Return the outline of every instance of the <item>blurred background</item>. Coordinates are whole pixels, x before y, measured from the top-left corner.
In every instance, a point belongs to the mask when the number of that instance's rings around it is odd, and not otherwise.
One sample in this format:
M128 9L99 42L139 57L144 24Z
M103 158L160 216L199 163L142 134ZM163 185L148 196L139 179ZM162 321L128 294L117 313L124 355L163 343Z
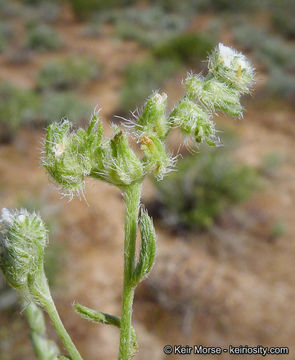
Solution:
M114 114L128 119L154 89L167 91L170 109L183 95L181 82L189 71L206 72L206 56L219 41L245 53L257 68L257 81L253 95L242 99L246 110L244 119L240 120L219 116L216 120L224 146L216 149L202 147L196 151L179 146L181 137L173 133L169 140L170 151L183 155L177 166L179 170L158 183L148 178L144 188L143 202L153 216L158 234L158 253L156 263L149 278L138 286L134 307L134 325L138 333L140 350L135 359L158 360L166 358L161 348L166 344L217 346L240 345L290 346L290 355L275 356L282 359L293 359L295 331L295 214L294 210L295 192L295 121L295 2L291 0L179 0L0 0L0 207L23 207L40 212L50 229L50 243L46 257L46 270L61 317L85 359L116 359L119 330L83 321L73 312L71 304L75 301L105 312L120 315L123 262L122 256L124 211L121 193L114 188L101 182L87 181L86 201L62 199L40 165L40 153L45 126L66 116L76 126L85 124L96 105L100 107L106 133L110 135L109 124L124 122ZM0 360L25 360L34 358L28 335L28 329L15 295L0 276ZM57 338L48 322L48 331L51 338ZM218 359L228 359L224 354Z

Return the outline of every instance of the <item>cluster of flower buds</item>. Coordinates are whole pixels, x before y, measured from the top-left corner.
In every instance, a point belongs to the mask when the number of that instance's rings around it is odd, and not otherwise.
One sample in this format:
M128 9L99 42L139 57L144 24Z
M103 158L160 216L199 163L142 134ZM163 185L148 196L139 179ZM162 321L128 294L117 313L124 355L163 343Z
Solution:
M93 149L99 147L102 135L99 128L98 131L94 131L94 125L92 121L87 131L80 129L75 133L70 131L71 129L71 123L66 120L59 123L53 123L48 126L46 136L44 153L45 153L42 159L42 164L55 181L58 183L65 193L73 194L82 190L84 186L84 179L86 175L89 175L92 168L92 161L95 157L95 154L90 151Z
M85 176L89 176L123 187L139 180L143 177L143 168L140 160L135 154L129 145L126 134L115 127L111 138L103 140L103 128L97 114L93 114L89 127L85 130L80 128L76 131L71 131L71 125L69 121L65 120L60 123L52 123L47 129L42 163L52 177L63 190L66 195L68 194L72 195L83 191L85 180Z
M174 109L170 116L174 125L179 127L182 132L186 135L190 135L198 143L205 142L210 145L216 145L219 141L215 134L215 123L211 120L216 111L221 111L235 117L242 117L243 113L243 108L240 102L241 95L250 92L254 79L254 71L250 64L243 54L239 53L233 49L219 44L210 56L208 65L209 73L206 77L190 74L185 81L185 87L186 93L184 98Z
M0 251L0 266L6 279L10 285L24 294L29 295L43 273L44 250L47 243L47 231L40 217L34 213L30 213L24 209L12 211L4 208L0 218Z
M142 111L134 125L135 133L141 145L141 149L144 153L143 162L144 170L145 174L151 173L159 179L162 179L164 175L173 169L176 158L167 152L165 144L165 140L171 127L169 119L166 112L167 102L167 94L165 93L154 92L147 100L143 107Z
M167 114L167 94L155 92L148 98L136 120L131 126L131 130L140 144L144 156L140 159L131 148L128 141L127 133L114 126L112 137L103 140L103 129L96 112L92 117L89 127L85 130L79 129L74 132L70 131L70 123L66 120L60 123L51 124L48 128L45 144L45 155L42 162L49 173L63 189L65 193L73 194L84 190L85 176L90 176L110 183L122 188L141 181L145 175L151 173L160 179L173 168L176 159L166 151L165 140L171 128L176 126L186 136L192 137L197 145L204 142L211 146L218 144L219 140L216 135L215 124L211 119L216 112L221 111L235 117L242 117L243 108L240 103L241 95L250 91L254 77L254 71L245 56L232 49L220 44L209 57L209 72L206 77L190 74L185 81L185 95L175 107L170 114Z

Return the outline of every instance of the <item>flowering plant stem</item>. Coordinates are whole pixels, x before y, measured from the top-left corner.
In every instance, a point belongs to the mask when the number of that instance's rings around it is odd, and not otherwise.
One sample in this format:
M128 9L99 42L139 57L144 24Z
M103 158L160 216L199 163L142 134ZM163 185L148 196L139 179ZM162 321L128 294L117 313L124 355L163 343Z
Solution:
M87 129L71 130L71 123L67 120L50 124L47 129L42 164L66 195L72 196L83 193L87 176L104 181L118 187L124 193L125 207L124 275L121 318L91 309L79 304L74 306L76 312L85 319L118 327L120 328L119 360L130 360L137 350L136 334L131 324L134 293L137 284L149 275L155 260L156 248L156 235L152 219L143 208L139 214L142 183L145 176L152 173L159 181L169 172L173 170L176 159L166 148L165 140L172 128L178 127L184 136L189 137L197 145L205 142L211 147L219 144L212 118L215 113L221 111L236 117L242 117L243 108L240 102L241 95L249 93L254 81L254 70L244 55L220 43L210 56L208 68L209 73L206 77L190 74L185 81L185 95L168 115L166 111L167 94L155 92L149 97L136 120L126 121L130 131L124 131L117 126L113 127L113 136L104 138L102 123L99 119L98 112L94 112ZM58 355L59 359L83 360L63 325L52 300L44 271L44 252L48 239L47 230L39 215L31 213L24 209L14 210L3 209L0 218L0 266L8 282L30 300L41 306L47 311L60 338L70 356ZM40 329L34 327L33 316L28 312L30 326L32 330L33 344L41 360L56 360L56 348L52 349L54 357L45 356L48 352L45 347L49 346L45 338L45 325ZM141 150L140 156L129 146L129 138L137 139ZM141 246L136 260L136 242L138 224L141 237Z
M50 298L44 305L45 309L46 309L55 329L62 342L62 343L69 354L72 360L83 360L77 349L72 341L63 324L60 318L54 303L52 299Z
M135 286L132 282L132 277L134 270L136 243L137 226L142 184L140 182L127 186L124 192L125 198L125 230L124 253L124 278L122 302L122 309L120 335L119 360L129 360L132 352L131 337L131 326L132 310Z

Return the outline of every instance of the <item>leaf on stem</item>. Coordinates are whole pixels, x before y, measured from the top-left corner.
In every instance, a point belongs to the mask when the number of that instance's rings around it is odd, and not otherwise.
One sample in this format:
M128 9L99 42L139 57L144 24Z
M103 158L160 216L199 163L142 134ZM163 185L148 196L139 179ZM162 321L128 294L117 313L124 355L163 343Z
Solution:
M156 236L155 231L152 220L149 216L146 211L143 210L141 214L140 222L141 244L141 248L138 262L135 268L133 275L132 281L133 285L137 285L143 278L147 276L151 269L154 263L156 250Z
M115 316L97 311L84 306L79 304L74 304L74 309L76 312L78 314L83 318L90 321L97 322L109 325L113 325L119 328L120 328L120 318Z

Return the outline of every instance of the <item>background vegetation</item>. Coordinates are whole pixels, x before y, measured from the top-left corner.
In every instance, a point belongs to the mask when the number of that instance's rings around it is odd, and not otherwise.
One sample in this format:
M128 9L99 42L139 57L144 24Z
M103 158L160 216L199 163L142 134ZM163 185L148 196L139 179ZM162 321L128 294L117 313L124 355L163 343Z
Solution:
M54 287L54 296L66 325L85 357L91 359L116 359L117 332L80 321L73 313L70 305L75 300L88 306L119 315L121 290L123 209L120 194L107 185L87 183L86 201L77 199L69 203L60 199L56 188L50 184L39 162L44 126L65 116L76 126L86 123L93 109L98 105L106 130L113 121L124 126L124 118L136 117L145 99L153 90L160 89L167 93L170 109L182 97L181 81L189 71L202 73L207 55L219 41L243 51L256 66L257 82L252 96L242 100L247 110L243 120L216 119L223 146L215 149L202 148L192 150L188 140L186 147L180 149L178 137L172 132L169 142L170 152L180 155L178 170L157 184L150 180L145 184L144 203L153 214L159 236L157 262L149 279L138 288L134 317L141 344L138 359L164 359L163 346L169 343L201 343L209 346L235 344L261 344L267 346L289 346L292 355L295 333L294 276L295 236L294 202L295 198L294 120L295 80L295 3L291 0L236 1L226 0L110 0L0 0L0 207L23 206L40 211L48 223L51 241L46 262L47 271ZM33 359L26 324L16 303L16 296L0 277L0 360Z

